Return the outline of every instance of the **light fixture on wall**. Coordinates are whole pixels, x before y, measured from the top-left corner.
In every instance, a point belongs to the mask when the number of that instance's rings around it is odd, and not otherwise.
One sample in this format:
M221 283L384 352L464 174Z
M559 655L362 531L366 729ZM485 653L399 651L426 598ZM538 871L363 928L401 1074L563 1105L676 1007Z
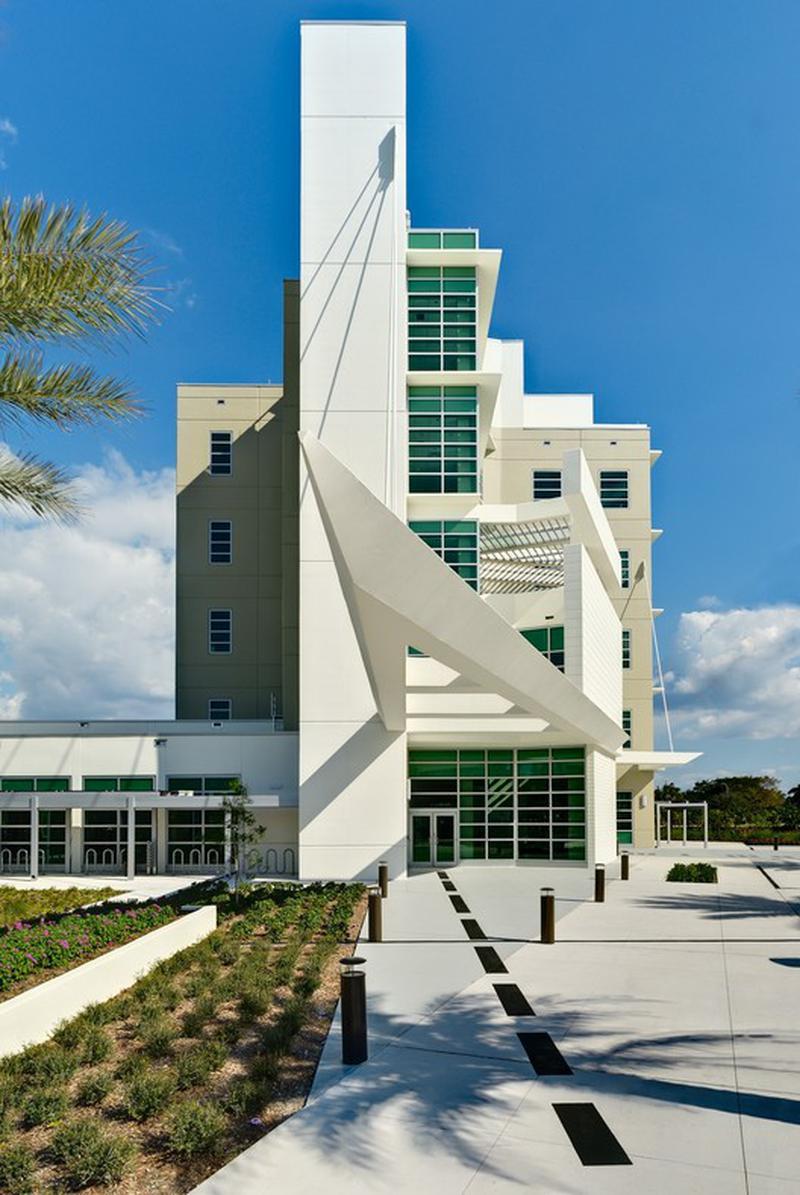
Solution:
M166 738L155 738L153 741L154 746L159 747L164 745L168 742Z

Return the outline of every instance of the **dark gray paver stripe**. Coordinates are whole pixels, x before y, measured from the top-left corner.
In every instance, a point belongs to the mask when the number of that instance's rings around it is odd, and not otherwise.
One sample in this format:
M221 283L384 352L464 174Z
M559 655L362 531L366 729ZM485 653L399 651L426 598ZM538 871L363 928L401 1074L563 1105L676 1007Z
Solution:
M469 908L464 900L461 896L456 894L457 895L450 895L450 900L455 911L461 914L470 912Z
M632 1165L632 1162L593 1103L554 1103L553 1107L581 1161L586 1166L617 1165Z
M443 886L446 891L453 893L457 891L456 886L451 880L443 880Z
M769 874L764 867L760 865L756 865L756 867L774 888L779 889L781 886Z
M472 940L485 940L486 936L476 919L462 919L461 923L468 937Z
M539 1076L558 1075L569 1075L573 1073L571 1069L548 1032L530 1032L518 1032L518 1037L534 1069Z
M494 947L488 946L478 946L474 949L484 969L487 973L507 973L507 969L501 959Z
M445 871L437 871L437 874L440 879L448 879L449 877L448 873Z
M493 987L507 1015L512 1016L535 1016L534 1010L517 985L513 983L494 983Z

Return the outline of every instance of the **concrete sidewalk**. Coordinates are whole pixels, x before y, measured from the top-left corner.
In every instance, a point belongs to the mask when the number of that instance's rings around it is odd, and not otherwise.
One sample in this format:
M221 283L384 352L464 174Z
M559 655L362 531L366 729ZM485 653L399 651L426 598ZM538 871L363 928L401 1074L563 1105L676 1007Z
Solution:
M571 870L455 868L448 874L470 912L458 915L439 877L429 873L393 884L385 910L385 944L366 947L372 1056L366 1065L346 1071L339 1061L339 1029L335 1021L308 1106L200 1186L205 1195L248 1195L277 1184L284 1192L483 1191L706 1193L761 1195L800 1190L800 1038L796 1015L800 965L800 924L792 900L800 900L800 851L770 852L728 846L697 852L670 849L633 857L630 883L611 881L606 904L589 901L589 877ZM693 855L719 864L719 885L667 885L663 878L672 860ZM559 894L557 944L538 945L538 888L551 882ZM536 1015L508 1015L493 985L515 984ZM486 974L474 948L494 947L508 973ZM579 1104L593 1107L568 1134L554 1105L568 1118ZM488 940L470 942L460 922L474 919ZM518 1033L541 1035L528 1041L532 1062Z

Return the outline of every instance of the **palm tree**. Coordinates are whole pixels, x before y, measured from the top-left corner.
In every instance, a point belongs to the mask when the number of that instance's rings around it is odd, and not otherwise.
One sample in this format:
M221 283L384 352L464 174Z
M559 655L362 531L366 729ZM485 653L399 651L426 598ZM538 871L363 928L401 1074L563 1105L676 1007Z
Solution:
M149 269L135 234L122 223L103 214L94 218L70 205L48 206L42 196L23 199L16 210L9 197L0 204L0 425L19 427L30 421L67 428L132 417L142 411L129 386L115 377L100 375L86 362L55 364L45 360L45 348L60 342L72 350L88 343L106 347L119 336L142 335L157 311L154 292L145 284ZM16 454L7 449L0 457L0 506L21 505L37 515L74 519L80 510L64 469L28 453Z

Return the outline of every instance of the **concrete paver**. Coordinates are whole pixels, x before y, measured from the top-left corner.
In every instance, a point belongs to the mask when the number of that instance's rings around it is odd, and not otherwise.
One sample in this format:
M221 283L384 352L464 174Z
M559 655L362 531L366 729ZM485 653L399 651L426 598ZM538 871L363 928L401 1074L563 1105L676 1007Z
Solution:
M437 875L429 873L393 883L384 911L384 944L358 944L367 961L371 1043L370 1062L349 1070L341 1066L338 1017L332 1029L308 1106L197 1188L205 1195L251 1195L279 1182L283 1192L407 1191L468 1192L527 1190L559 1195L576 1192L772 1194L800 1188L800 1032L796 1031L797 986L800 982L800 923L790 887L774 888L756 866L759 862L778 884L800 885L800 851L784 851L776 862L768 853L712 844L707 852L675 847L633 857L630 882L610 882L605 904L592 902L590 876L567 869L454 868L449 875L491 944L503 958L509 974L486 976ZM626 1152L632 1165L584 1166L552 1107L561 1103L592 1103ZM537 1077L517 1036L517 1031L549 1032L574 1074ZM693 857L718 863L719 885L666 885L665 872L674 859ZM547 947L538 943L538 889L545 883L558 890L557 943ZM507 1017L492 987L499 981L515 982L534 1007L535 1017Z

